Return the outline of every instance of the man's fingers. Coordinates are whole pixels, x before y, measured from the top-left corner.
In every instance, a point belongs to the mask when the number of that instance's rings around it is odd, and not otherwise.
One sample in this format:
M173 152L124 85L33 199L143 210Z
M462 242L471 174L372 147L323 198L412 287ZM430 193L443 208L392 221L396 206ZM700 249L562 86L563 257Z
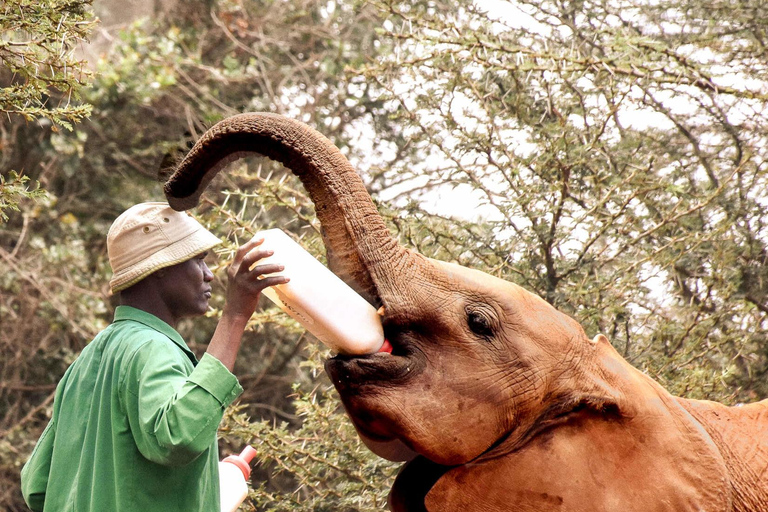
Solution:
M245 255L240 264L240 269L244 271L250 271L258 261L271 256L274 254L274 251L266 249L258 248L254 248Z
M258 286L260 291L267 287L272 286L289 283L290 279L284 276L269 276L271 277L266 277L262 279L258 280Z
M263 275L276 273L284 270L284 266L280 264L275 263L271 264L257 265L251 269L250 274L253 277L262 278Z
M247 255L255 248L260 245L264 242L264 238L258 238L254 237L249 241L238 248L235 254L234 261L237 262L242 262Z

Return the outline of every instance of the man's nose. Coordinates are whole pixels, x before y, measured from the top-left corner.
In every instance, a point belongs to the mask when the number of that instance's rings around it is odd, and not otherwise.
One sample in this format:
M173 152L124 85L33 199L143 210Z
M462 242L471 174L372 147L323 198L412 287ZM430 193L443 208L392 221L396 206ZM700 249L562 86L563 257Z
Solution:
M204 276L204 281L209 282L213 280L214 279L214 275L206 264L204 262L203 266Z

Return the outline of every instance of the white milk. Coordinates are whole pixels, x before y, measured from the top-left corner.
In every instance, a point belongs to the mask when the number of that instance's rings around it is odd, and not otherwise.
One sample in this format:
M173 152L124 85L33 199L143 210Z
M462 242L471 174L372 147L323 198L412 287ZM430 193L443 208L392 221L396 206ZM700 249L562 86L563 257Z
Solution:
M270 299L328 347L342 354L358 355L378 352L384 342L384 337L381 319L375 308L280 229L272 229L258 232L254 238L264 238L264 242L254 250L272 250L275 254L261 260L256 264L277 263L284 266L284 271L269 275L282 275L291 279L289 283L266 288L261 292Z
M250 462L257 453L255 449L247 444L245 448L239 455L231 455L219 462L220 502L220 508L221 512L235 512L246 497L248 492L247 480L249 479L251 471L250 466Z

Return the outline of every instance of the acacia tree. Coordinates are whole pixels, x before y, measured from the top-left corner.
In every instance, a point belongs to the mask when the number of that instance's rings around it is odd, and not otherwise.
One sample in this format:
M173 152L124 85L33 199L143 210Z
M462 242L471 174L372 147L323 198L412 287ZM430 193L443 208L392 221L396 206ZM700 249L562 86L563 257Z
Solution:
M28 120L46 119L57 125L71 130L73 124L83 120L90 112L90 105L77 103L80 91L88 82L90 75L83 60L77 57L76 50L87 38L95 23L91 9L92 0L55 0L43 2L30 2L19 0L8 0L4 5L0 20L0 61L3 65L0 93L0 111L9 114L21 115Z
M71 130L73 125L87 117L90 111L90 105L78 102L80 91L88 84L89 74L82 59L77 58L75 51L86 39L95 24L90 8L91 0L61 0L49 2L28 2L17 0L10 0L4 4L0 19L0 111L8 119L19 115L28 121L38 121ZM0 178L0 221L7 221L6 209L18 210L18 203L25 198L40 197L41 191L29 191L28 178L11 169L6 171L7 161L1 156L8 152L0 150L0 169L4 170ZM0 127L0 148L4 148L12 136L4 122Z
M346 126L352 143L369 151L351 155L401 242L431 257L453 260L520 283L578 319L591 335L603 331L628 359L678 394L730 402L765 397L766 346L765 230L764 57L760 7L741 4L726 26L717 23L719 9L652 2L421 2L371 1L381 17L380 41L393 51L348 71L350 83L364 83L375 100L372 116L396 121L381 127L370 123L371 137L354 122ZM273 509L313 510L332 499L327 472L306 469L305 441L322 439L340 427L327 426L309 436L299 434L275 452L272 444L267 452L303 484L303 496L256 492L254 504L277 503ZM476 202L478 209L457 216L457 205ZM324 456L337 460L339 452L323 451ZM345 425L341 416L332 425Z
M388 16L387 35L398 43L391 57L360 69L359 74L386 91L384 96L397 116L403 138L424 157L397 159L376 177L383 197L397 184L411 202L451 186L482 202L485 226L457 224L453 231L430 234L430 245L444 247L458 262L483 268L524 285L580 320L589 333L605 332L624 355L675 391L693 397L744 399L765 396L767 291L766 284L766 121L765 6L758 2L685 3L628 1L402 2L385 0L372 2Z

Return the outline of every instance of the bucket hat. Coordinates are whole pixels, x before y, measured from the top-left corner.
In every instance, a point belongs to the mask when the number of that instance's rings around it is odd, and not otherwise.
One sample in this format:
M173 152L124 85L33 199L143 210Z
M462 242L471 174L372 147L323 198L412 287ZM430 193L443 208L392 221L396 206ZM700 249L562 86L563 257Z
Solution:
M220 244L221 240L207 230L197 221L185 212L174 211L166 202L148 202L135 205L124 212L115 220L109 230L107 237L108 256L113 275L110 284L111 293L116 293L135 284L153 272L185 261Z

